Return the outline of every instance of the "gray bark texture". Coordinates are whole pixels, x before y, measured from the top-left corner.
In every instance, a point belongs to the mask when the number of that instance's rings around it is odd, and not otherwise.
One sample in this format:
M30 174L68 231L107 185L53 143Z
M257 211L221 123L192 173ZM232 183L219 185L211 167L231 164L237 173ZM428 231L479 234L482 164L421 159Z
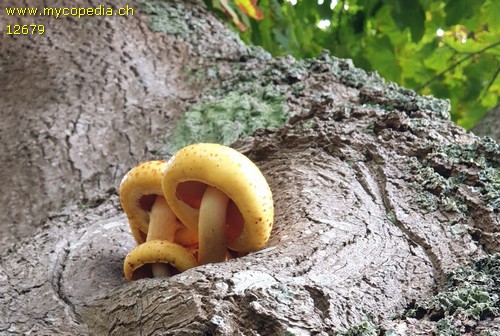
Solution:
M37 7L131 6L137 9L135 16L119 17L54 18L36 17L46 25L46 34L5 38L0 45L0 154L3 162L0 225L0 335L335 335L466 335L499 333L500 226L499 147L493 140L478 138L449 121L448 102L421 96L354 67L351 62L324 55L312 60L274 59L259 49L246 46L198 2L157 2L76 0L36 2ZM226 141L256 162L271 186L275 204L275 223L269 244L260 251L223 263L200 266L167 279L144 279L127 283L122 274L123 259L135 245L119 203L117 189L123 175L138 162L169 156L177 123L194 111L216 107L233 108L255 111L244 118L255 127L240 134L238 141ZM460 296L464 306L449 298L458 287L449 274L488 259L490 281L482 299ZM263 127L257 120L264 105L271 110L277 100L287 121L278 127ZM5 0L6 6L35 6L31 1ZM0 21L31 23L28 18L1 16ZM442 296L443 300L431 307L430 299ZM221 127L205 120L205 129Z
M500 104L494 108L488 111L485 115L471 130L473 132L477 135L482 136L488 136L498 142L500 141Z

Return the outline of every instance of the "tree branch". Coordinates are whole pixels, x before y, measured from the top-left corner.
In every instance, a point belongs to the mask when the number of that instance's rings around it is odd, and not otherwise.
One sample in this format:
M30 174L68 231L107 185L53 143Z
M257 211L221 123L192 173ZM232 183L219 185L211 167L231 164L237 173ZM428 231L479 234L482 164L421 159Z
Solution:
M469 59L475 56L483 53L488 50L500 45L500 41L497 42L492 44L476 52L468 54L468 55L461 59L430 79L420 86L416 88L416 91L420 91L426 87L431 83L436 80L440 79L443 75L452 70L459 65Z

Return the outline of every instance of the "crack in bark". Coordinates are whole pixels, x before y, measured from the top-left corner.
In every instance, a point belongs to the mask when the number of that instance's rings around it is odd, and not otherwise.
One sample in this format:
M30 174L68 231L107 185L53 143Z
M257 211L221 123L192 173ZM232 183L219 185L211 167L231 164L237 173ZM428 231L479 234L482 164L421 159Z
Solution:
M394 216L394 220L393 224L397 226L406 236L410 242L412 242L423 249L433 267L434 278L439 286L443 285L445 281L445 273L442 267L438 256L434 253L433 248L424 238L414 234L411 228L401 220L398 219L396 208L393 204L388 194L387 187L387 176L385 172L386 164L385 160L375 147L368 150L377 167L369 167L372 175L378 177L374 179L378 186L379 192L382 198L384 208L387 214L391 214Z
M313 255L319 250L319 246L316 246L306 253L304 250L304 253L295 257L295 262L294 260L295 265L294 269L293 276L298 277L302 276L310 272L314 266L314 263L310 260Z
M67 259L70 252L70 240L63 239L56 245L52 254L49 265L49 270L48 272L51 286L54 293L57 299L67 308L68 308L69 312L73 317L73 321L78 324L82 323L80 316L76 312L75 307L71 301L69 297L67 297L62 288L63 276L65 270L66 264Z
M318 315L324 320L329 319L329 314L330 306L329 295L324 293L321 289L316 288L312 286L307 285L303 287L309 294L309 295L313 301L315 310L316 310Z

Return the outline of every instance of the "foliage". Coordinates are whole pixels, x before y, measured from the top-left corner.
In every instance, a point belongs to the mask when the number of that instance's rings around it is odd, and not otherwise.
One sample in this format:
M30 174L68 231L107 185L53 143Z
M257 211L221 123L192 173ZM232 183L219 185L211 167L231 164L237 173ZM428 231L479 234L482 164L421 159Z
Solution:
M259 45L275 56L290 54L298 58L316 57L322 49L329 49L334 56L352 59L357 66L369 71L377 71L388 80L413 89L424 95L431 94L437 97L450 99L452 106L452 119L466 128L473 126L486 111L497 104L500 91L500 3L496 0L443 0L439 1L421 0L412 1L398 0L332 0L261 0L258 5L264 16L260 21L252 20L237 8L242 20L249 29L239 33L247 43ZM212 2L205 0L209 7Z
M238 15L229 4L229 0L212 0L212 5L216 8L221 9L225 13L227 17L231 19L234 24L242 31L246 30L246 26L241 22ZM240 10L250 17L259 20L263 19L263 15L257 6L257 0L234 0L234 2Z

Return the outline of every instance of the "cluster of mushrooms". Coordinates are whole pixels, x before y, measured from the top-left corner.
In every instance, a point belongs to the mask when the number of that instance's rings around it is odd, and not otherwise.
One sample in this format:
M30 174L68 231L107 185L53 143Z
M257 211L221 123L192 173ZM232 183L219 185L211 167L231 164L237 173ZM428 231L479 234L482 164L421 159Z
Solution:
M177 152L168 162L163 160L146 162L138 165L126 174L120 185L120 201L129 221L130 228L137 245L126 257L124 263L124 274L128 281L149 277L161 277L174 275L199 265L221 262L262 248L268 240L272 229L274 212L272 194L266 180L254 163L244 155L231 148L217 144L199 143L185 147Z

